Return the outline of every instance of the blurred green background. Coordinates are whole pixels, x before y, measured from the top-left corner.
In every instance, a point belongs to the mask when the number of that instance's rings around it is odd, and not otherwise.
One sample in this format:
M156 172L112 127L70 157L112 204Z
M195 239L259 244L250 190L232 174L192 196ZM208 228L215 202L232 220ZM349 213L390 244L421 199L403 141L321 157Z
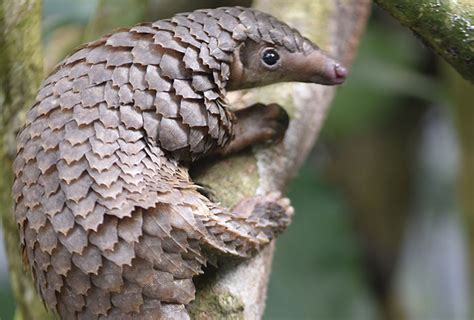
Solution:
M473 215L469 192L473 179L471 160L474 156L471 137L474 124L473 87L458 78L451 69L442 63L409 32L375 6L349 79L339 90L316 147L298 176L290 185L289 192L297 213L291 228L278 240L266 311L265 319L319 319L324 320L367 319L418 319L422 320L469 319L469 290L471 227L468 223ZM134 10L119 11L118 7L131 4L132 0L101 1L93 0L44 0L44 25L45 65L48 70L72 48L111 26L129 25L139 20L147 20L165 17L181 5L191 9L208 4L219 5L219 1L135 1ZM0 319L12 319L15 306L9 289L5 257L0 249Z

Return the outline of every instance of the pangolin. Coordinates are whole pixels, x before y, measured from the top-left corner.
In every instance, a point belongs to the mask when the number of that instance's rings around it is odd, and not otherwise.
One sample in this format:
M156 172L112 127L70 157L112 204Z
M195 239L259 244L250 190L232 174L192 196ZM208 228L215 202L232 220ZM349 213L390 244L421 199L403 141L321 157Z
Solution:
M31 268L38 289L48 309L62 319L189 319L186 307L194 298L195 290L192 278L200 273L211 255L249 256L283 230L290 221L292 210L288 200L275 193L244 200L233 209L224 208L208 199L190 179L187 168L190 163L203 157L232 152L276 135L275 123L282 123L282 108L276 105L256 105L235 113L228 108L225 96L227 90L250 88L283 81L311 82L330 85L342 83L346 75L345 69L297 31L268 14L243 7L226 7L178 14L169 19L123 29L83 46L62 61L44 82L17 138L17 155L13 167L15 178L13 189L15 212L25 259Z

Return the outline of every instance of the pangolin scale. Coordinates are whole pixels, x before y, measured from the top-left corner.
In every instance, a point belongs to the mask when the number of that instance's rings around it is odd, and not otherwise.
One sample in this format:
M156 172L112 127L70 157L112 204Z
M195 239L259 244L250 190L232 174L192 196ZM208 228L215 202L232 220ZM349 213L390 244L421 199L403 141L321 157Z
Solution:
M223 149L232 143L238 120L225 104L226 89L236 89L283 81L299 81L337 84L345 75L345 70L326 56L312 43L287 25L264 13L246 8L230 7L183 13L168 19L124 29L87 44L65 59L43 83L23 128L17 137L17 156L13 167L15 178L13 189L16 216L26 261L31 268L39 291L48 309L63 319L189 319L185 306L194 299L195 290L192 278L200 273L208 260L208 252L246 257L268 242L288 225L292 210L287 200L273 194L250 200L232 210L220 207L201 194L188 175L186 164ZM268 68L266 75L257 70L262 47L278 49L282 58L279 72Z

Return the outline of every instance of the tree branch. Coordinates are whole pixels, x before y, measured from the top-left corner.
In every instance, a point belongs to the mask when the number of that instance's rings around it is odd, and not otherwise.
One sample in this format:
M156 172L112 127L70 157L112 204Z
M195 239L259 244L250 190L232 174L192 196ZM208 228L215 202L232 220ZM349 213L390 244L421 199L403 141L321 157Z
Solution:
M334 88L312 85L286 84L235 94L233 98L238 104L245 106L257 101L266 103L275 101L287 107L292 119L285 141L272 149L258 150L238 155L215 164L202 167L196 172L197 180L211 187L224 205L232 206L244 197L279 189L284 190L288 182L296 173L313 145L334 93ZM198 279L198 294L192 310L195 319L233 318L260 319L263 313L266 291L273 253L274 245L270 244L257 257L241 263L228 262L206 278ZM259 9L268 12L289 22L347 65L352 59L370 8L370 0L350 0L324 1L300 0L291 4L283 0L257 0L254 5ZM10 17L12 21L33 19L37 25L22 29L22 36L14 35L23 44L28 44L28 54L21 56L14 52L22 52L19 48L9 51L19 64L27 66L34 60L37 69L34 78L27 82L31 88L13 96L25 99L17 103L5 103L2 111L3 121L8 113L28 107L39 83L41 62L39 25L40 17L39 0L29 0L15 1L3 0L2 7L29 5L35 9L31 11L2 11L2 17ZM3 212L8 242L13 285L17 295L20 315L25 319L48 319L35 293L29 277L22 276L16 229L10 210ZM1 167L8 176L6 185L2 185L2 194L5 198L4 207L11 208L10 189L11 178L10 165ZM9 142L1 145L10 149L7 163L11 163L14 129L8 129ZM6 79L13 79L12 84L18 86L26 82L18 80L26 75L19 72L16 77L0 75ZM17 124L23 121L10 122Z
M444 58L448 62L467 80L474 82L474 3L469 0L420 0L416 1L410 0L376 0L376 2L404 25L408 27L420 37L424 43Z
M260 149L201 167L194 174L194 179L211 187L223 204L231 207L244 197L275 190L284 190L288 182L297 172L313 145L334 94L334 88L314 85L296 84L284 84L233 94L231 105L247 106L258 101L265 103L277 102L286 107L291 117L291 123L283 143L270 149ZM192 314L195 319L216 319L220 318L245 319L260 319L264 311L266 293L274 247L274 242L252 259L241 263L233 262L226 262L213 274L208 274L198 282L198 296L192 307ZM290 3L283 0L258 0L254 2L256 8L274 15L288 22L346 64L351 63L370 9L370 0L326 1L301 0Z
M15 221L13 217L11 190L13 177L11 166L15 152L15 136L18 128L23 122L27 110L34 100L42 75L41 30L41 0L22 0L18 1L0 0L0 29L2 33L0 37L0 161L0 177L1 215L9 264L11 284L17 301L17 319L45 319L46 315L43 305L37 294L30 275L25 277L19 249L20 242Z

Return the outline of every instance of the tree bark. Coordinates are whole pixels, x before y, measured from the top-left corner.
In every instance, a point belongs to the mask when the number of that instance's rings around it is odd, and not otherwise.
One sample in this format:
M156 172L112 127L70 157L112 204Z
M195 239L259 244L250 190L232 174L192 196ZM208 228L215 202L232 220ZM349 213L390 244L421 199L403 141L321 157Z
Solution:
M194 179L210 187L221 202L230 207L244 197L276 190L284 190L291 178L295 175L311 149L314 143L335 92L335 88L303 84L281 84L237 93L232 96L233 105L247 106L258 101L265 103L277 102L286 107L291 119L290 126L283 142L271 148L254 148L253 152L243 154L198 168L194 173ZM195 319L259 319L263 316L268 282L274 248L274 242L253 258L243 262L227 262L219 266L216 272L199 280L197 298L192 307L192 314ZM283 0L258 0L253 2L256 8L269 13L289 23L344 63L349 65L352 60L370 9L370 0L324 1L301 0L290 3Z
M44 319L46 316L44 307L36 292L31 276L25 276L25 271L22 262L19 246L20 242L12 211L11 185L13 177L11 166L15 153L15 145L14 141L17 130L24 121L25 115L35 96L42 76L41 25L41 0L0 0L0 29L2 33L0 37L0 161L0 187L1 207L0 212L3 226L9 265L11 283L17 302L17 314L16 319Z
M426 45L430 47L454 67L463 77L471 82L474 82L474 3L470 0L375 0L379 5L400 21L400 23L408 27L418 35Z

